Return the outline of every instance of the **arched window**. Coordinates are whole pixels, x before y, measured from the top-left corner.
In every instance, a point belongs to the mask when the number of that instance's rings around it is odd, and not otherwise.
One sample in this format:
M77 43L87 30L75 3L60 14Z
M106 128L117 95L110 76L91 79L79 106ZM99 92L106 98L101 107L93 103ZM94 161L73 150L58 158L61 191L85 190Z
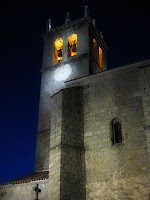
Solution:
M68 39L68 56L73 56L77 55L77 34L73 34L69 36Z
M113 145L117 143L122 143L122 135L121 124L120 119L116 118L112 120L111 125L111 140Z
M60 38L59 38L55 40L54 45L53 62L54 61L58 61L62 59L63 49L63 40Z
M96 62L98 62L98 54L97 47L97 43L95 39L93 39L93 55Z
M103 69L102 56L102 50L99 46L99 65L101 69Z

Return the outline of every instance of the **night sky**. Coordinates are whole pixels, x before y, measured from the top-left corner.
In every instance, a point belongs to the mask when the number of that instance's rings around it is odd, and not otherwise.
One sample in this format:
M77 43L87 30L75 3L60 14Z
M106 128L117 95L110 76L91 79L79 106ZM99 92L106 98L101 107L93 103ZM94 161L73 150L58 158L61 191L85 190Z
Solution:
M0 183L18 177L34 172L35 152L36 136L38 117L38 109L40 86L40 71L42 64L43 42L41 34L45 32L46 24L48 18L52 19L52 28L64 23L66 12L70 12L70 20L78 19L83 17L84 7L87 3L89 7L91 19L95 18L98 30L102 31L105 41L109 48L107 56L108 68L112 68L147 59L150 59L150 18L149 5L142 1L132 1L132 3L127 1L98 1L94 0L88 1L71 1L67 4L64 0L60 2L47 0L35 1L9 1L5 0L5 4L1 6L0 30L1 35L0 40L0 57L1 55L0 64Z

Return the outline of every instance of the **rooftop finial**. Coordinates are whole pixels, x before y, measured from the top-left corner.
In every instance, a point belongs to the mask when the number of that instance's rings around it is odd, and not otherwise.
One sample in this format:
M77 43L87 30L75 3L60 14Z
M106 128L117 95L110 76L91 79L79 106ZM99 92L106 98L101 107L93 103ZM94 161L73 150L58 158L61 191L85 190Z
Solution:
M95 28L96 25L96 21L97 20L93 19L93 24Z
M68 11L66 14L65 24L68 24L70 20L69 13Z
M47 26L47 31L50 32L52 30L51 21L52 20L48 19Z
M100 34L103 39L103 34L101 30Z
M89 15L89 10L87 4L85 7L84 13L84 17L88 17Z

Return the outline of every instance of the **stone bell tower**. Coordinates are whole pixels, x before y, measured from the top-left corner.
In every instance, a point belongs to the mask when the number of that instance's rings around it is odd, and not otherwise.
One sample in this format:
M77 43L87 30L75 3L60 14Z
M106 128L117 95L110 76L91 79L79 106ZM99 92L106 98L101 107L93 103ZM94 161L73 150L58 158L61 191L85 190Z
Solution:
M106 56L107 46L95 26L95 21L88 17L88 9L86 5L84 14L84 18L73 21L70 21L68 12L66 15L65 23L62 25L53 29L52 28L50 19L48 20L47 29L46 33L43 34L44 42L43 62L41 71L42 73L41 79L40 100L39 110L38 131L37 137L36 156L36 171L47 170L49 161L49 145L51 116L51 108L50 97L59 91L60 89L65 88L65 82L87 76L107 69Z
M93 21L88 16L88 10L85 6L84 18L73 21L70 21L68 12L66 16L65 23L62 25L53 29L52 28L50 19L48 22L47 31L43 34L44 42L44 46L41 83L39 114L36 153L36 171L49 170L50 182L50 199L61 199L67 197L67 199L71 199L72 191L74 194L74 199L85 199L85 166L83 138L82 95L82 88L74 89L66 89L62 91L66 86L65 83L69 81L94 74L103 71L107 69L106 56L107 46L95 26L95 21ZM74 101L73 107L70 102Z

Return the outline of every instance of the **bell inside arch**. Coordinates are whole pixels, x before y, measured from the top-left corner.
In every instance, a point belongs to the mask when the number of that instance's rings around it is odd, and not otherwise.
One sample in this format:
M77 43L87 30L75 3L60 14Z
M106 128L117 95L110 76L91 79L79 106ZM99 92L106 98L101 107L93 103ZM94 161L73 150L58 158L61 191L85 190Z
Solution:
M77 34L71 34L68 38L68 56L73 56L77 55Z
M72 52L77 52L77 46L76 41L73 41L72 50Z
M62 59L63 53L63 42L62 38L59 38L55 40L54 45L53 62L54 61L58 61Z
M61 48L59 49L58 50L58 57L62 57L62 48Z

